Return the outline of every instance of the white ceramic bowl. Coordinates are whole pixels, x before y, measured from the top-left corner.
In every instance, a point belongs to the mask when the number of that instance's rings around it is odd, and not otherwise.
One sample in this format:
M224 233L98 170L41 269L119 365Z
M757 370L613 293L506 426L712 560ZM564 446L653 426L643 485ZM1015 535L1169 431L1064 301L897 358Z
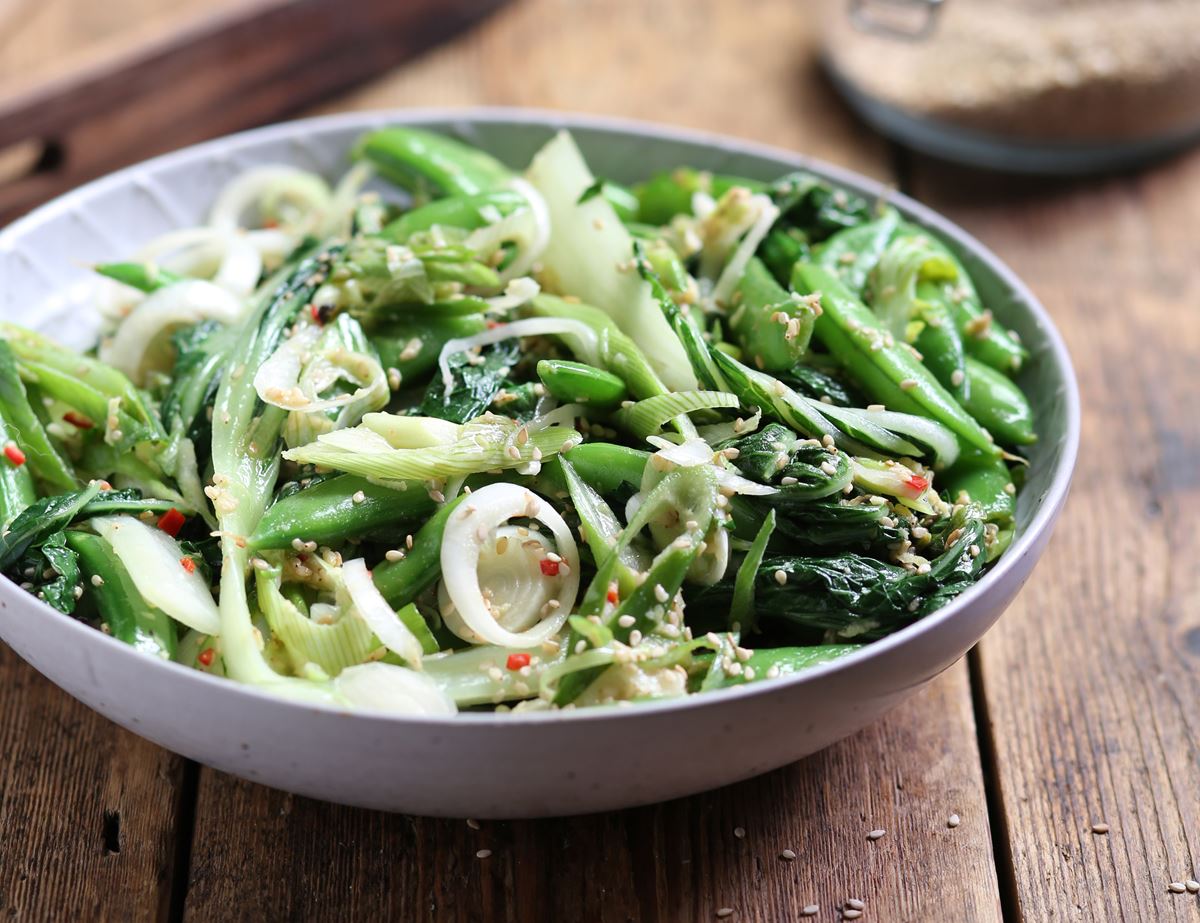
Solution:
M558 128L571 129L597 175L628 181L682 164L766 179L802 167L872 198L886 194L906 216L938 233L960 254L995 315L1020 333L1034 358L1020 380L1033 401L1040 440L1031 453L1030 477L1018 501L1018 535L1010 550L982 581L937 613L848 657L793 677L635 707L515 716L463 714L451 720L384 716L305 706L148 656L48 607L6 580L0 581L0 635L29 663L73 696L135 733L204 764L295 793L348 804L427 815L516 818L581 813L636 805L710 789L776 768L818 750L875 720L960 658L988 629L1018 592L1042 552L1067 493L1080 430L1077 388L1067 353L1047 314L1023 284L980 243L931 211L860 176L783 151L722 138L627 122L531 111L483 110L355 113L288 123L209 142L123 170L57 199L0 232L0 315L84 346L94 337L95 323L83 302L89 263L122 258L153 235L201 220L219 187L237 171L262 162L289 162L334 176L345 167L345 154L360 132L392 123L417 124L455 134L519 166Z

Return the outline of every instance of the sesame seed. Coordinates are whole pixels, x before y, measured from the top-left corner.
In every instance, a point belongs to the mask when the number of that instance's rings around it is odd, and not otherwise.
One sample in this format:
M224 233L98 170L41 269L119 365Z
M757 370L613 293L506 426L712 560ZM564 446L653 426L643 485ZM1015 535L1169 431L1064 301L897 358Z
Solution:
M961 820L958 814L952 813L947 820L947 826L953 829L960 825Z
M580 639L576 644L573 651L577 654L582 654L587 648L587 644L586 640Z
M641 632L635 629L630 632L629 639L629 646L636 646L641 642L643 637Z
M670 596L666 589L660 584L656 584L654 588L654 594L657 601L661 603L665 603L669 600Z
M914 378L907 378L900 381L899 386L904 390L910 390L916 387L918 383Z
M772 664L768 669L765 676L769 679L776 679L780 674L780 670L777 664Z
M429 497L436 503L444 503L446 498L442 492L438 490L433 490L429 492Z
M864 902L858 899L848 899L845 904L847 909L861 911L866 908Z
M619 627L626 628L632 627L636 622L636 618L627 614L619 617L618 622Z
M803 907L800 912L802 916L814 916L819 913L820 907L816 904L810 904Z
M1191 893L1200 893L1200 881L1193 879L1187 879L1184 883L1187 890Z
M873 829L867 835L867 839L871 841L875 841L886 835L886 831L882 829Z
M784 849L780 854L780 858L786 861L794 861L797 855L794 850L790 849Z
M717 910L715 914L717 918L726 918L732 916L734 912L733 908L724 907Z
M951 373L950 380L952 385L956 387L960 386L965 379L965 375L962 369L956 369Z
M744 839L746 835L746 831L744 827L739 826L735 827L733 832L735 837L739 839Z
M487 859L492 855L492 851L489 849L481 849L476 852L476 857L480 859Z
M1097 823L1092 825L1091 830L1094 834L1100 835L1107 834L1110 830L1110 826L1106 823Z
M1178 894L1186 892L1186 885L1182 882L1171 882L1167 887L1170 892Z
M469 818L465 821L468 827L474 830L480 830L481 828L480 822L472 818Z
M848 920L852 920L860 918L862 915L862 911L854 908L845 909L842 914L843 919Z
M90 579L91 584L95 587L100 587L104 585L104 579L98 574L94 574Z
M404 559L404 553L397 549L390 549L385 554L385 559L390 562L395 562Z
M782 569L777 569L774 573L774 580L781 586L786 584L788 580L788 574Z
M366 499L365 492L361 490L355 492L352 496L352 502L355 504L359 504L364 503Z

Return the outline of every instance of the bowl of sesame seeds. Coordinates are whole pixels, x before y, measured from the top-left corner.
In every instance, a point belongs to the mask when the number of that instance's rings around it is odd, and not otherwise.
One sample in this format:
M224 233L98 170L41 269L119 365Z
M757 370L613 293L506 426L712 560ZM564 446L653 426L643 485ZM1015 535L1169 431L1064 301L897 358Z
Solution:
M289 164L331 175L362 133L390 125L413 125L455 135L510 162L524 163L557 129L569 129L597 175L626 182L686 163L704 171L768 179L799 169L868 200L886 200L902 217L939 237L966 267L994 317L1018 335L1029 356L1017 379L1032 405L1039 440L1029 448L1011 546L978 582L929 615L835 660L765 682L732 685L709 693L584 709L430 716L351 711L287 698L149 656L45 605L9 581L0 582L0 635L29 663L76 698L133 732L197 761L286 791L346 804L425 815L514 818L586 813L674 798L748 778L809 755L873 721L962 657L1012 602L1043 551L1068 492L1079 437L1080 413L1076 381L1065 347L1047 312L1023 283L980 242L931 210L863 176L789 152L727 138L632 122L519 109L347 113L278 125L198 145L116 173L55 200L0 233L0 317L38 328L78 347L93 343L97 329L78 311L81 292L60 285L64 266L81 258L111 259L165 225L203 215L217 180L232 165Z

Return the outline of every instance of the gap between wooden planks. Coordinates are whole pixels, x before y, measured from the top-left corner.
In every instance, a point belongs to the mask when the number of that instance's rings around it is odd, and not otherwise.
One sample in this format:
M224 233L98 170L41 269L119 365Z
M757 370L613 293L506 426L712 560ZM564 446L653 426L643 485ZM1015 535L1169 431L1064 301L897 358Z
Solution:
M1137 175L1061 184L994 179L984 184L968 172L918 160L914 174L914 194L970 229L1000 254L1042 298L1066 339L1077 368L1084 404L1082 444L1072 494L1047 555L1010 611L980 645L981 684L990 718L1003 820L1010 834L1019 904L1024 920L1200 920L1200 898L1168 893L1169 883L1200 878L1200 566L1195 511L1200 505L1200 280L1194 238L1200 223L1200 152L1192 152ZM1090 832L1094 823L1109 824L1107 836Z

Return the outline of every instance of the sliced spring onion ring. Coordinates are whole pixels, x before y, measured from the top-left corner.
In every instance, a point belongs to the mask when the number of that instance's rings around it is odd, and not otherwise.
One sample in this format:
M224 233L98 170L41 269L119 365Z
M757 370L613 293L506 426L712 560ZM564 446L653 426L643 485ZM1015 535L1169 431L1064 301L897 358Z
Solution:
M276 164L259 166L243 172L225 186L211 209L209 222L212 227L225 231L233 231L243 226L243 219L246 212L254 206L267 213L278 214L290 209L303 214L322 215L330 205L331 195L328 185L318 175L287 165Z
M715 301L722 304L727 303L740 281L750 259L770 230L780 213L779 208L765 195L757 194L752 197L752 202L758 206L758 216L732 256L725 265L713 289L712 296Z
M578 550L570 529L560 515L546 502L530 491L510 483L494 483L475 491L446 524L441 550L442 582L446 596L463 625L484 642L506 647L518 648L541 643L557 633L574 607L579 583L580 570ZM551 531L560 560L555 567L540 571L535 579L560 579L556 608L550 609L540 622L523 631L510 631L501 625L484 595L485 587L481 586L480 561L485 542L495 549L496 531L517 516L537 520ZM521 578L515 571L511 580L514 587L520 584ZM514 564L522 564L525 558L513 557ZM493 598L492 605L503 602Z
M336 409L361 401L381 406L389 393L385 372L373 356L338 347L314 356L313 351L323 332L317 325L308 325L284 342L257 371L254 378L254 387L262 401L282 409L307 413ZM339 379L346 379L358 385L356 391L321 399L317 394ZM323 373L302 382L302 374L309 362L323 362L329 368L316 370Z

